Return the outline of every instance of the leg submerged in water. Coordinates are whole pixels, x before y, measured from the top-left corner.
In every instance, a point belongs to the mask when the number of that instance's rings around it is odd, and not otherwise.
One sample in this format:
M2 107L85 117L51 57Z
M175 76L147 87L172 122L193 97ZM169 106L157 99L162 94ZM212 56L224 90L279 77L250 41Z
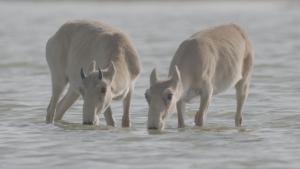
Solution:
M235 119L235 125L236 127L240 127L243 119L242 114L244 104L248 96L250 81L253 64L253 55L251 52L250 55L249 53L244 61L243 74L243 78L239 81L238 82L235 87L236 89L236 93L237 105Z
M122 127L130 127L130 116L129 118L130 109L131 99L133 91L133 86L131 86L127 94L127 95L123 101L123 112L122 123Z
M208 108L209 105L212 97L213 91L213 89L211 85L209 84L207 84L205 88L203 90L201 96L200 106L199 110L196 114L195 119L195 124L198 126L203 126L205 117L206 117L206 115Z
M54 119L55 121L60 120L61 120L67 109L71 107L75 101L79 98L79 94L74 91L74 90L69 87L69 88L66 94L59 102L57 106L57 108Z

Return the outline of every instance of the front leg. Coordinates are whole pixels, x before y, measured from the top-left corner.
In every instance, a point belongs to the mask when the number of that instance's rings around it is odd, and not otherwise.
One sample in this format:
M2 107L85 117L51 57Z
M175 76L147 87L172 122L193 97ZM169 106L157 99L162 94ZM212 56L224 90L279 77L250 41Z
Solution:
M185 102L183 100L179 100L176 105L177 109L178 121L178 128L184 128L185 126L184 121L183 114L185 111Z
M211 86L212 85L208 85L202 90L201 97L200 106L199 110L196 114L195 119L195 125L199 126L203 126L205 115L206 117L206 113L212 97L213 89Z
M115 122L113 118L112 113L111 107L108 107L104 113L105 119L108 126L111 126L115 127Z
M130 109L131 99L133 91L133 87L132 85L129 89L129 90L124 100L123 101L123 112L122 123L122 127L130 127L130 120L129 115Z

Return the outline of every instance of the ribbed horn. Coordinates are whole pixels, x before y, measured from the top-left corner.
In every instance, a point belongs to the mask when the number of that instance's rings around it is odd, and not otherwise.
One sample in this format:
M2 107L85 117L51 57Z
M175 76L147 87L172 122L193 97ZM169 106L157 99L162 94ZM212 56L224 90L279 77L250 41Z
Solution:
M99 77L100 81L103 77L103 75L101 70L100 67L98 67Z
M87 77L86 76L84 72L82 67L80 72L82 80L83 80Z

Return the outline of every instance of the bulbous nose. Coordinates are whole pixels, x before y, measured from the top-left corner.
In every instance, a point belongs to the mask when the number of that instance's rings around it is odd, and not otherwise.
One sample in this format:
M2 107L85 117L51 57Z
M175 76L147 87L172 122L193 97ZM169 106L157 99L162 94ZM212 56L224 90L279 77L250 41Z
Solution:
M82 123L85 125L93 125L93 122L91 121L86 121Z
M148 117L147 128L150 130L158 130L162 129L163 125L162 119L159 116L159 114L155 114L149 113Z
M149 130L157 130L159 128L152 126L148 127Z
M160 123L148 124L147 128L149 129L147 130L161 130L165 127L163 127L163 123L162 122L158 122Z

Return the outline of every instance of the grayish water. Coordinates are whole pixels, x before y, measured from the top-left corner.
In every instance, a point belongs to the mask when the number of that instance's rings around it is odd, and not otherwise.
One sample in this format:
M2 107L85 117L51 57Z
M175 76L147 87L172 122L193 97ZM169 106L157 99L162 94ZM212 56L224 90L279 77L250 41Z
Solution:
M213 3L200 2L172 3L147 2L143 3L79 3L68 3L48 2L42 3L0 2L0 160L0 168L62 168L66 169L97 168L128 168L132 169L151 168L204 168L208 169L215 168L233 169L254 168L272 169L277 168L300 168L300 95L300 58L300 4L274 2L238 3L233 2ZM53 125L45 124L44 121L51 92L50 77L44 54L46 40L66 21L71 19L98 19L115 25L129 33L139 51L144 68L136 86L131 117L133 124L131 129L113 128L107 129L102 117L102 127L82 127L81 122L82 100L78 101L66 114L63 122ZM196 31L210 26L230 22L238 23L247 29L256 49L256 59L251 91L245 110L244 127L240 129L234 128L235 94L233 89L215 98L209 109L206 126L200 129L193 127L193 119L198 106L198 100L188 105L185 117L188 128L178 131L176 115L171 116L164 133L147 133L146 126L147 105L143 96L148 84L149 73L153 67L157 67L160 74L166 75L169 63L180 42ZM122 114L121 104L117 102L112 108L119 127Z

